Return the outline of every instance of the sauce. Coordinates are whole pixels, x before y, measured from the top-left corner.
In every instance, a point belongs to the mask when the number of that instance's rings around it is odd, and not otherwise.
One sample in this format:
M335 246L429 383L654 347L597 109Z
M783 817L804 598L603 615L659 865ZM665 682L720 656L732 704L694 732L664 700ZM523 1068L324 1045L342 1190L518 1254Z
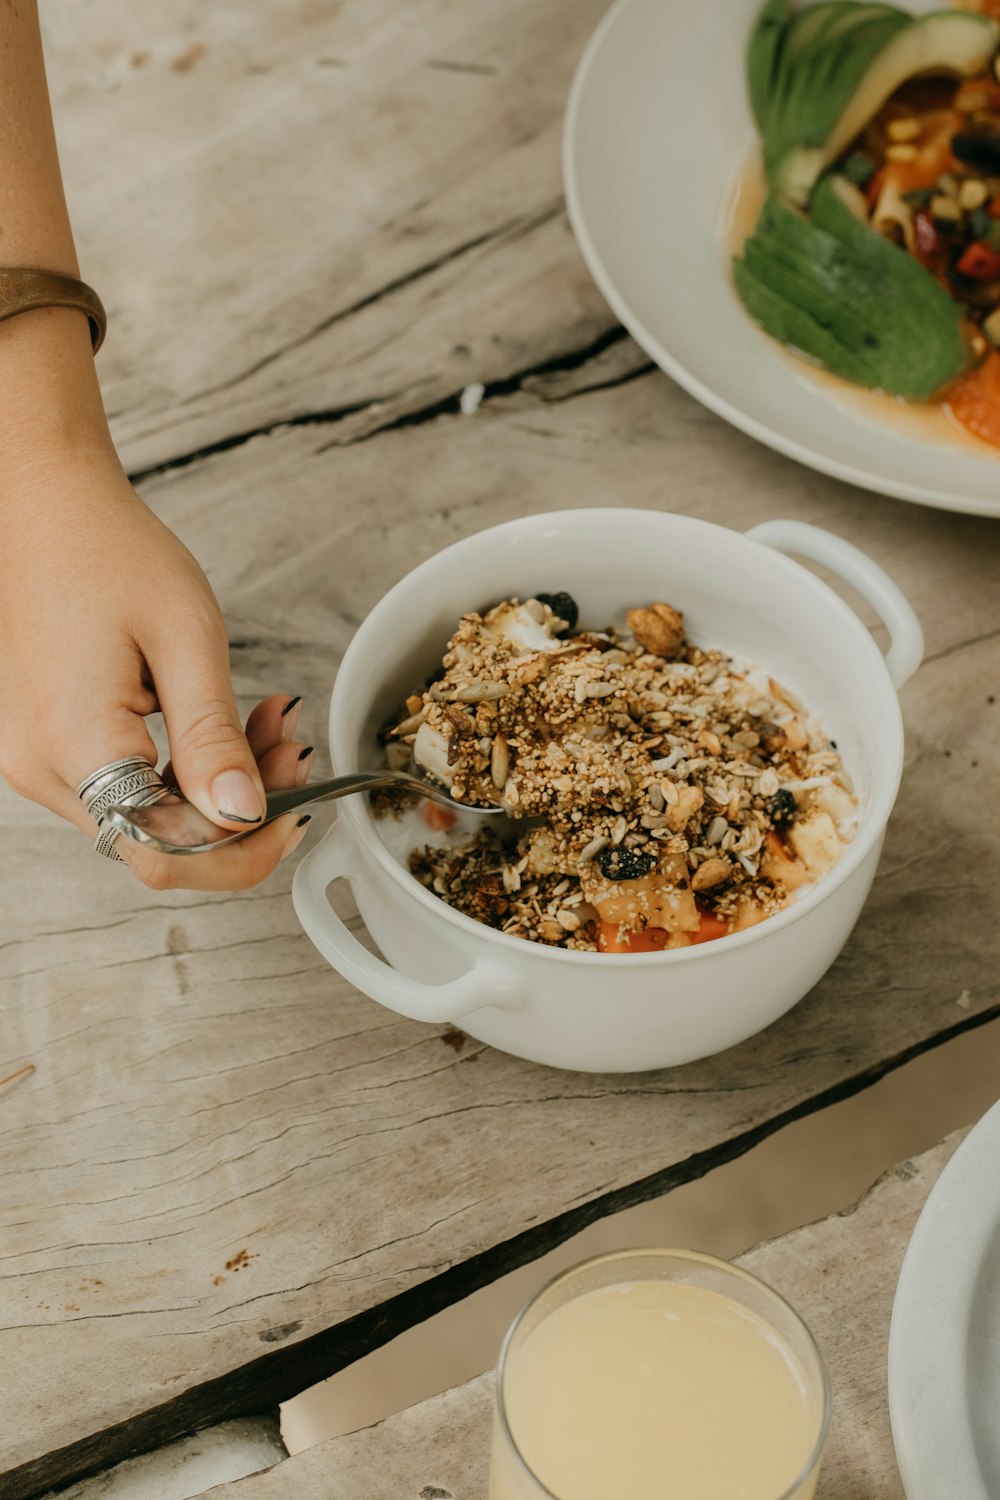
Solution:
M505 1405L511 1433L529 1467L558 1500L665 1500L781 1500L809 1462L823 1417L797 1358L781 1337L754 1311L716 1291L676 1281L649 1279L600 1287L582 1294L545 1317L510 1358L505 1377ZM539 1500L539 1492L501 1443L495 1442L490 1500ZM815 1471L795 1493L795 1500L811 1500L816 1484Z

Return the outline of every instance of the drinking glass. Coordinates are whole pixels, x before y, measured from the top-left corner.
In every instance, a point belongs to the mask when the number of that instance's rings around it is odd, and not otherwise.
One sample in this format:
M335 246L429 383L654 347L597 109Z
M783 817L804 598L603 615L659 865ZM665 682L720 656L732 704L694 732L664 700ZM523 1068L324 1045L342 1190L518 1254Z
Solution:
M733 1491L715 1487L708 1455L725 1452L738 1467L742 1494L757 1500L813 1500L831 1413L830 1385L823 1359L804 1321L777 1292L741 1268L699 1252L656 1248L607 1253L557 1275L526 1304L506 1334L498 1363L491 1463L490 1500L586 1500L615 1493L637 1500L703 1500ZM643 1300L632 1309L630 1326L610 1335L619 1341L600 1367L606 1390L626 1390L622 1372L647 1391L667 1393L649 1359L649 1338L659 1338L657 1317L679 1318L661 1306L662 1299L697 1309L687 1327L688 1357L698 1355L698 1343L714 1340L713 1322L736 1328L735 1361L726 1361L733 1394L742 1402L741 1379L746 1390L746 1410L728 1431L723 1411L713 1411L711 1375L700 1383L685 1364L682 1380L696 1404L681 1432L649 1432L650 1452L645 1456L634 1429L626 1440L609 1408L584 1412L580 1382L593 1383L594 1372L564 1344L561 1366L552 1351L575 1312L565 1314L543 1334L544 1350L529 1349L531 1376L524 1352L535 1331L557 1312L583 1297L610 1287L636 1293ZM752 1410L767 1416L771 1389L740 1369L739 1351L749 1345L770 1370L780 1368L783 1385L774 1395L795 1400L795 1444L787 1437L791 1426L772 1408L772 1423L745 1420ZM617 1292L596 1305L591 1297L586 1316L616 1317ZM537 1473L523 1450L542 1442L546 1460ZM568 1468L576 1475L572 1492L554 1475ZM788 1441L788 1475L775 1485L772 1475L780 1470ZM666 1281L676 1285L668 1292L646 1285ZM540 1358L550 1359L551 1378L537 1365ZM518 1401L527 1402L518 1433ZM637 1329L641 1340L634 1350L629 1341ZM718 1295L704 1299L696 1289ZM562 1483L558 1493L546 1484Z

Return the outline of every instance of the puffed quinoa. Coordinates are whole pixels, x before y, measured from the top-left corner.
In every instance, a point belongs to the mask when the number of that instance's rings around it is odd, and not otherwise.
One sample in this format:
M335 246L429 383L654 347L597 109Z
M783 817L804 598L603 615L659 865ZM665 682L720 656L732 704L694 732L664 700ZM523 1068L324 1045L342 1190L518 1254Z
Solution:
M662 601L629 609L627 628L576 629L576 605L565 593L504 602L489 611L465 615L448 645L440 676L423 693L411 693L385 737L388 755L401 743L461 802L504 807L512 820L501 834L491 821L447 845L413 849L409 868L423 884L465 914L513 936L588 952L651 928L662 928L668 949L695 942L707 916L731 931L754 924L788 903L797 887L820 877L852 837L856 804L839 754L796 698L761 670L685 640L682 614ZM376 805L380 814L400 809L402 799L381 793Z

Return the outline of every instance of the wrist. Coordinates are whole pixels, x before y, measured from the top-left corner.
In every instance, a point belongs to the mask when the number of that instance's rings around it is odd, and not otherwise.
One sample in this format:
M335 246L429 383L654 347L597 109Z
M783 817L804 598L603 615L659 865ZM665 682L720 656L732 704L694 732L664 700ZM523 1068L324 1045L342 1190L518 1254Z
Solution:
M71 308L39 308L0 322L0 486L6 477L49 466L65 455L79 459L84 455L115 459L95 369L89 325L85 314Z

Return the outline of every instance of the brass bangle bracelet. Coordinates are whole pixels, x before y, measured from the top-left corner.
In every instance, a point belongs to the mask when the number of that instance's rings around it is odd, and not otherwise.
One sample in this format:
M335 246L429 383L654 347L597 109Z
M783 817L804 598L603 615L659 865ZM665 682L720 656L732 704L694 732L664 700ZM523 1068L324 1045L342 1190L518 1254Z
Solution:
M93 351L96 355L104 339L106 328L106 313L98 294L82 281L54 272L24 268L0 268L0 321L24 312L44 307L69 307L83 312L89 320Z

